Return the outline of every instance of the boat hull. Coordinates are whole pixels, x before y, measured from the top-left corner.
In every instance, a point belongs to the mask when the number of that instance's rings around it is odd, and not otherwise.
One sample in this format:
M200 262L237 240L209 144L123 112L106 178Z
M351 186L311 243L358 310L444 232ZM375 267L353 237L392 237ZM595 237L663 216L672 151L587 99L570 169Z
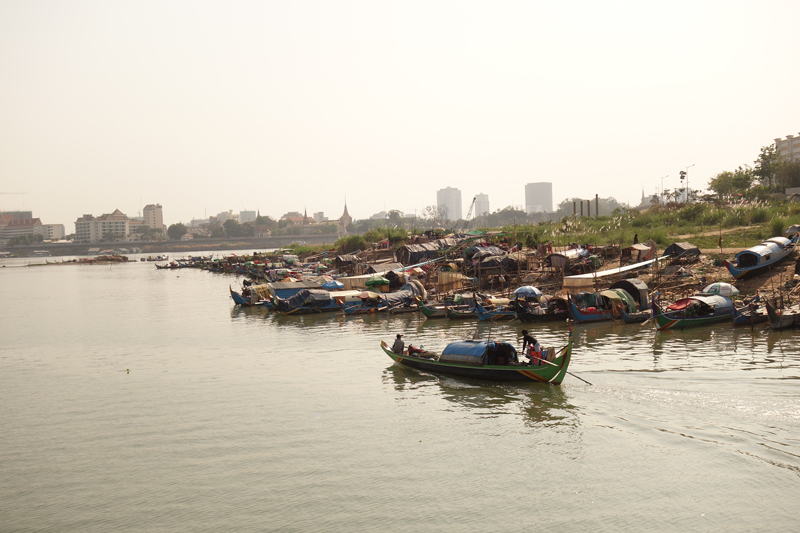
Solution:
M569 301L569 315L571 319L578 323L587 323L592 322L607 321L613 319L613 310L597 310L593 312L582 311L571 301Z
M789 310L775 308L777 307L767 299L766 306L768 317L770 327L775 330L794 329L800 328L800 312Z
M525 365L490 365L476 366L451 363L444 363L412 356L397 354L390 350L387 343L382 341L381 346L384 352L397 363L419 370L429 372L483 380L504 381L539 382L545 383L560 384L566 375L572 352L572 338L570 334L569 343L564 349L563 353L554 360L552 365L533 366Z
M686 317L677 312L666 312L654 302L652 302L652 313L658 330L675 329L682 329L690 327L696 327L718 323L732 321L733 317L733 310L727 313L712 316Z

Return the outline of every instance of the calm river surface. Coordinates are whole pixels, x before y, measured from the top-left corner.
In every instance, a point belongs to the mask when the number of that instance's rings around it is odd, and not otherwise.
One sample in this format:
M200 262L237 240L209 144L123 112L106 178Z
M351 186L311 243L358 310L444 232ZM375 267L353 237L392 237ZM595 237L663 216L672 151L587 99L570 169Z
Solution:
M650 327L610 324L576 327L572 371L593 384L568 376L561 386L494 384L434 376L394 366L378 345L401 331L408 342L434 350L475 330L519 345L521 324L480 325L476 322L426 321L416 314L366 318L337 316L285 317L234 307L227 289L237 278L190 269L162 272L149 263L106 266L67 265L23 267L29 260L0 260L0 327L0 531L86 532L135 531L393 531L798 531L800 484L800 333L720 327L661 334ZM529 327L542 343L563 347L569 330L562 325Z

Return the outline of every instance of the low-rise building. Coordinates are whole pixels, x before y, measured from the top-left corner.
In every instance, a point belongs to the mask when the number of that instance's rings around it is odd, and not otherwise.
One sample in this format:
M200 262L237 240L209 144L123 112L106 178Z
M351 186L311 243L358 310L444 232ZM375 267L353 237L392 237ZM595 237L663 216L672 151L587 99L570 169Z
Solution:
M65 226L62 224L41 224L43 225L34 228L34 232L42 235L44 240L56 240L63 239L65 235Z
M779 155L784 159L791 161L795 161L800 160L800 137L796 137L793 135L787 135L786 139L776 138L775 141L775 145Z
M75 239L76 242L88 242L92 243L99 242L110 237L114 237L124 240L128 239L130 232L130 221L126 215L116 209L114 212L96 217L90 214L85 214L74 222L76 226Z

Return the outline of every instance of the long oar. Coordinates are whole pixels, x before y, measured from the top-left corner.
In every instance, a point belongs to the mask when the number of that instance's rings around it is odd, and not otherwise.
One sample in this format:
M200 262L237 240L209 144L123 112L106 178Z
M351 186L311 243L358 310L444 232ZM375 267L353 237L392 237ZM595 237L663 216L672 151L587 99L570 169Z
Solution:
M590 385L594 385L593 384L571 372L567 371L566 373ZM551 362L544 359L539 358L539 360L543 362L552 366L558 366ZM565 346L556 353L558 353L562 352L567 346Z

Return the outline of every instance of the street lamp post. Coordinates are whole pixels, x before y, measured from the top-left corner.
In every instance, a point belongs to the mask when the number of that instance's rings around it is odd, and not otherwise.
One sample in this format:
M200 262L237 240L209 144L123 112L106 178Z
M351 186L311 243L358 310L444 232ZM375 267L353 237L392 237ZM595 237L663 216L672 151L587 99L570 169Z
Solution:
M690 200L690 195L688 175L688 169L696 165L694 164L685 167L685 171L681 171L680 174L680 179L683 185L683 181L685 178L686 182L686 202L687 204Z

